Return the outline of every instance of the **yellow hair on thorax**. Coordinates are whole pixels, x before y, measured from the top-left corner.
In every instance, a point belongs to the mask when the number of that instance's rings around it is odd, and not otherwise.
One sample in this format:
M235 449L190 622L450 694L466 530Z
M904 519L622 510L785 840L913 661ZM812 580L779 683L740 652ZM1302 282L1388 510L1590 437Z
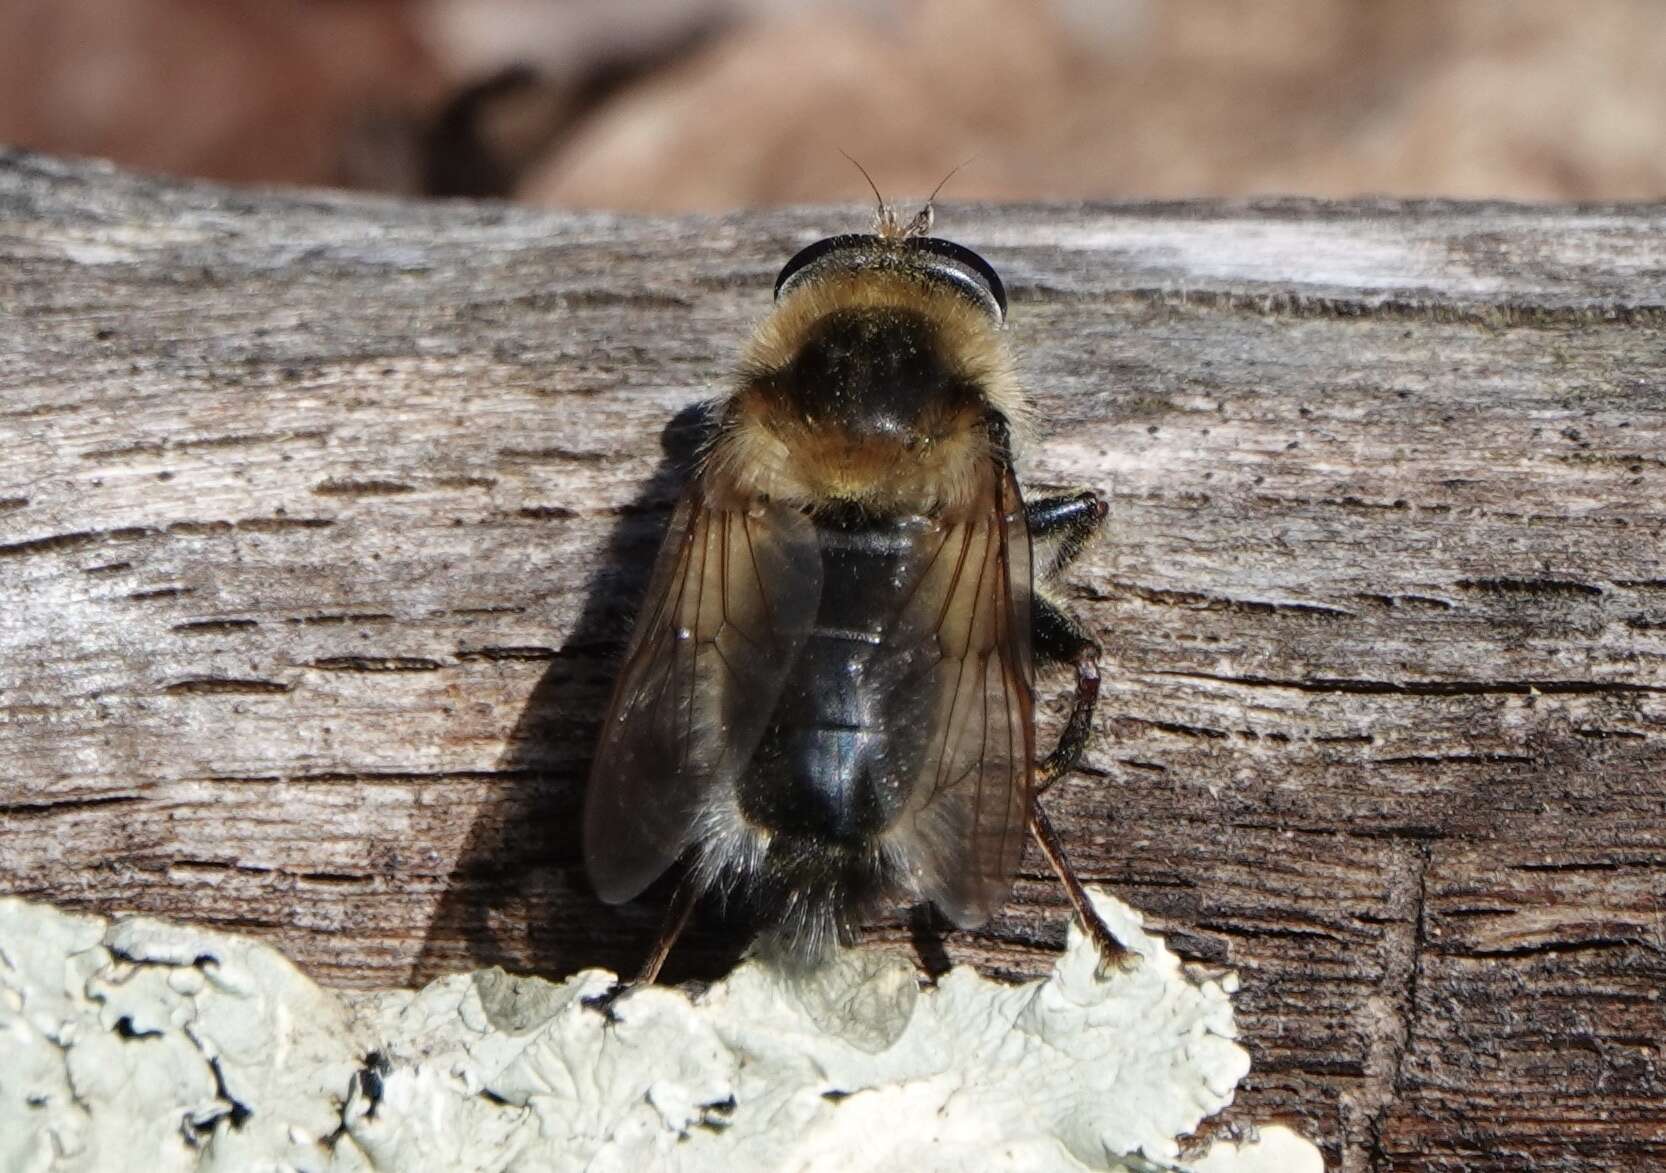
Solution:
M1028 411L1000 325L961 294L903 269L842 272L812 280L791 291L758 327L742 355L739 384L728 402L722 427L705 460L708 487L726 494L767 497L813 509L833 501L854 502L874 511L955 514L991 491L994 464L981 420L967 419L925 450L906 451L871 442L858 447L840 443L838 436L810 430L769 410L759 382L789 365L819 323L830 314L849 309L895 309L918 314L932 325L941 358L960 382L978 389L985 403L1008 419L1015 447L1028 431Z

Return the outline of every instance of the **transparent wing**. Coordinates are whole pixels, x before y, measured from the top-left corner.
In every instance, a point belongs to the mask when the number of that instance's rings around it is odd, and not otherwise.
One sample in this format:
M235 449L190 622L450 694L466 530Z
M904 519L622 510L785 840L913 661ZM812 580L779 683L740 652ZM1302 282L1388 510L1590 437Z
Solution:
M612 904L629 900L650 884L692 843L702 809L730 788L755 751L783 683L815 617L821 586L821 561L812 522L796 509L767 505L720 507L707 500L696 486L678 506L662 546L602 730L587 789L584 837L585 864L599 896Z
M886 691L898 700L892 709L915 728L897 727L891 736L916 738L909 762L915 782L906 809L892 833L892 844L920 895L933 901L960 927L980 926L1006 900L1024 847L1033 762L1033 667L1030 643L1031 547L1018 486L1009 470L992 485L988 500L972 516L922 544L922 564L906 597L890 642L896 653L889 663L894 676Z

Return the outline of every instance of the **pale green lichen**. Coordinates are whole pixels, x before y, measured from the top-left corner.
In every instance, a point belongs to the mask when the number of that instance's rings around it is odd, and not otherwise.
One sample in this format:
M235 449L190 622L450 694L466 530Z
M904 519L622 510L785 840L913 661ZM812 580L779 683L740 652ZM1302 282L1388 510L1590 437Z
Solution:
M0 1168L15 1170L455 1171L608 1170L1037 1170L1192 1169L1202 1173L1322 1170L1316 1148L1283 1128L1180 1165L1177 1139L1228 1104L1250 1061L1234 1038L1230 979L1195 977L1118 902L1095 895L1112 928L1142 956L1132 969L1099 975L1093 950L1077 933L1049 979L1010 986L960 967L928 987L904 959L851 952L806 981L748 962L698 997L658 986L624 994L606 1015L592 1004L614 977L592 969L558 984L491 971L445 978L416 993L339 994L319 989L274 951L248 940L140 919L110 923L15 900L0 901Z

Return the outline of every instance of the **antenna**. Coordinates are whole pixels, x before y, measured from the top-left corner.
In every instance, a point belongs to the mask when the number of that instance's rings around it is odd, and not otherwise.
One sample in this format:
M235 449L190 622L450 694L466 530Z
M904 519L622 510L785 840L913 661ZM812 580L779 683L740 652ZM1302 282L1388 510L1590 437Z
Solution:
M952 168L934 188L921 209L912 219L902 233L905 238L925 235L930 232L934 221L934 201L941 190L957 173L976 158L974 154Z
M884 199L871 176L857 159L841 148L840 153L857 168L872 190L876 200L876 209L874 228L877 235L887 238L892 238L908 235L899 227L895 211Z

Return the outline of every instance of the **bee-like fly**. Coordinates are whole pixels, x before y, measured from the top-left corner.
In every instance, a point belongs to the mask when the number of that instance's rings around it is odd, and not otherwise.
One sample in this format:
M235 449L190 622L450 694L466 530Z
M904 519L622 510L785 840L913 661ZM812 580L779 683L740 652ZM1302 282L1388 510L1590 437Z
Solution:
M1077 883L1037 797L1075 764L1087 739L1098 690L1097 646L1080 624L1035 587L1075 557L1106 515L1105 501L1092 491L1025 503L1014 470L1014 443L1027 414L1003 335L1007 306L1002 280L981 256L930 234L931 206L904 226L883 203L875 232L824 238L793 256L776 281L776 306L752 338L697 473L672 518L606 718L589 783L584 839L587 870L604 901L628 901L682 857L690 868L672 917L641 978L652 981L697 894L712 889L749 908L777 953L813 963L884 899L931 900L959 927L981 926L1008 898L1028 831L1038 841L1107 962L1124 955ZM1034 723L1035 662L1074 666L1075 702L1058 746L1037 760Z

